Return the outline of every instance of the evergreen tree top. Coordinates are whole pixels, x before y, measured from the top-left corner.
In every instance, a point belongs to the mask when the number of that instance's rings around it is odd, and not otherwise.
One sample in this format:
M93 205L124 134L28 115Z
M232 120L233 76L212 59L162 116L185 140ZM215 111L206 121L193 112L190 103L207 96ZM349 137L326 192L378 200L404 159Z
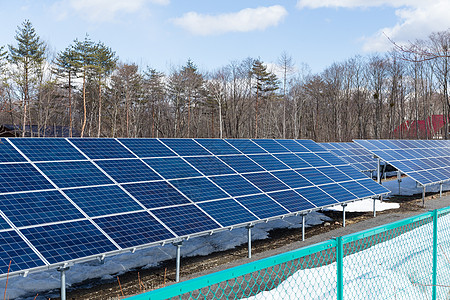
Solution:
M36 63L38 64L43 62L45 57L44 56L46 48L44 43L36 33L34 28L29 20L25 20L20 27L16 30L15 38L18 43L17 47L9 45L10 59L14 64L21 63L28 65L30 63Z

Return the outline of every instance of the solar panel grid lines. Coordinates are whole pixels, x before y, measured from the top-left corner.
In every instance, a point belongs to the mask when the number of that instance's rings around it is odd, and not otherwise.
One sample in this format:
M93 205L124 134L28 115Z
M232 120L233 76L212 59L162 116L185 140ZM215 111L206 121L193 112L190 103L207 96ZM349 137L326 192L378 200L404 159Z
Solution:
M26 253L27 260L32 257L37 257L36 264L39 259L40 261L40 266L47 266L50 264L47 260L36 248L23 234L8 218L0 209L0 215L9 225L11 229L3 232L14 232L15 243L22 245L18 248L12 247L10 243L5 247L4 245L0 245L0 249L3 249L0 252L0 256L8 254L12 251L11 258L12 258L20 253ZM8 274L5 269L9 262L5 265L0 265L0 275ZM14 269L13 265L17 263L17 259L11 259L13 269ZM2 238L0 238L0 244L2 243ZM21 242L17 237L21 238L22 240ZM14 272L13 270L9 272Z
M202 212L206 215L213 221L219 224L218 222L196 204L195 205L195 201L192 201L185 193L190 191L183 190L180 190L180 186L176 186L176 182L175 180L172 182L167 181L168 184L182 195L191 202ZM152 216L167 228L170 228L165 225L163 220L160 220L152 211ZM191 163L187 162L185 158L181 157L179 157L183 160L194 169L198 171L200 175L205 175L200 173L198 169L194 168ZM201 148L196 148L192 142L189 142L190 146L197 149L198 152L198 149L204 148L203 146L197 143ZM150 168L152 167L145 161L143 162ZM178 237L176 233L170 229L170 230L174 235ZM197 191L203 191L202 187ZM129 148L128 150L137 156L135 153L133 153ZM133 198L137 200L136 198L129 193ZM160 177L161 175L159 174L155 171ZM198 178L201 179L205 177L203 177ZM152 168L152 170L156 170L154 169ZM192 141L196 142L195 140ZM210 181L214 184L211 180ZM176 153L175 150L174 153Z
M256 189L260 191L260 192L264 194L268 197L271 197L267 194L268 193L256 185L247 178L241 174L237 175L240 176ZM272 199L273 201L285 209L278 201L273 198ZM247 155L243 154L245 155L242 157L247 157L247 158L251 157L251 154ZM218 177L209 177L213 180L216 178L216 182ZM247 190L247 195L251 194L254 192L248 192ZM237 195L230 193L233 196L240 196L238 195ZM258 166L263 170L261 165ZM288 166L285 164L283 164L283 166ZM271 147L272 146L274 145L270 143ZM277 158L280 162L281 162L281 160ZM300 159L299 157L296 158ZM220 157L223 158L223 157L224 156ZM288 154L287 152L286 154ZM266 169L265 171L267 171ZM249 190L251 191L251 189ZM230 192L232 192L231 190ZM242 185L242 182L241 183Z
M367 172L376 170L376 166L377 164L376 160L371 153L364 148L358 144L353 142L331 142L329 143L321 143L322 146L332 153L356 168L363 172Z
M159 139L153 139L131 138L118 138L117 141L135 155L143 159L147 158L162 157L171 157L178 155L168 147L159 141Z
M381 159L390 164L422 185L434 184L450 180L450 174L448 174L446 168L450 166L450 145L448 141L440 140L354 140L359 144Z
M234 226L238 226L244 224L248 224L255 221L259 220L260 218L250 210L239 202L238 200L229 198L231 199L215 200L198 203L198 206L210 215L216 220L224 227Z
M245 180L246 180L252 185L256 188L259 189L254 183L250 181L246 178L242 176L242 174L238 175L240 176ZM211 177L211 176L207 178L211 180L215 177ZM221 159L222 163L223 161L228 167L230 166ZM217 187L218 185L220 189L221 187L221 186L216 183ZM272 146L274 145L272 143L268 143ZM249 158L249 155L246 155L247 158ZM283 169L286 165L283 164ZM266 192L264 191L260 190L264 193ZM238 151L240 151L236 149L238 148L234 148ZM189 158L185 158L188 160L189 160ZM226 190L222 189L223 190L226 192ZM235 146L230 145L233 147ZM190 165L194 166L193 164ZM277 146L276 144L275 148ZM206 150L210 151L207 149L206 149ZM283 151L285 151L284 148ZM237 172L234 170L233 170L233 171ZM229 194L230 196L232 195L230 194ZM202 201L204 200L199 200ZM197 141L196 139L195 141ZM222 157L224 157L223 155ZM225 198L224 200L226 200Z
M58 200L48 196L48 208L37 217L30 219L30 224L20 223L25 213L5 210L9 215L21 217L19 221L11 221L0 209L0 232L23 230L33 242L28 241L29 245L49 242L52 235L61 234L61 245L53 244L48 248L56 252L65 242L77 244L82 251L69 250L49 260L46 264L58 264L55 260L83 261L88 257L97 255L94 239L78 239L70 231L87 230L91 237L99 235L116 250L103 249L107 255L148 245L163 244L171 241L242 226L318 208L306 195L300 185L295 182L300 180L311 188L310 195L319 195L329 200L324 205L353 201L365 195L374 194L357 182L363 180L348 178L353 174L341 162L328 154L327 150L308 140L271 140L162 139L85 139L62 139L51 145L61 145L65 151L53 161L35 154L32 160L12 147L26 162L0 162L0 164L19 164L31 166L50 184L45 190L33 190L34 195L57 195ZM332 183L328 181L316 185L300 174L303 169L318 169L317 173L327 178L324 173L330 172ZM31 192L18 190L0 194L5 199L17 197L18 203ZM60 179L68 173L79 174L78 169L87 173L87 179L78 179L76 175L73 182ZM136 229L132 224L150 232L155 228L154 233L144 236L140 245ZM70 208L66 212L57 214L48 222L47 215L65 206ZM348 193L347 182L358 188L358 194ZM36 142L31 138L23 144L45 144L44 140ZM50 252L40 253L40 246L32 251L49 258ZM31 215L38 213L40 208L30 205ZM36 241L37 233L46 237L47 241ZM61 175L56 167L66 168ZM112 147L102 154L101 148ZM251 157L264 159L258 163ZM68 217L71 208L74 213L72 217ZM107 199L114 199L114 203L108 203ZM20 235L26 242L27 237ZM336 200L329 194L335 194ZM149 145L156 147L150 150ZM166 171L173 168L178 170Z

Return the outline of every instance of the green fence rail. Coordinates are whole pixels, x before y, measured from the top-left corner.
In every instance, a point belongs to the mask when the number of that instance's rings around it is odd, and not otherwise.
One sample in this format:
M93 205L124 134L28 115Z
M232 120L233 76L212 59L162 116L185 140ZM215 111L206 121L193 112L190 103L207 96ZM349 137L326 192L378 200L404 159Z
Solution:
M344 236L222 271L176 284L128 298L130 300L169 299L344 299L450 299L450 207L447 207L357 233Z

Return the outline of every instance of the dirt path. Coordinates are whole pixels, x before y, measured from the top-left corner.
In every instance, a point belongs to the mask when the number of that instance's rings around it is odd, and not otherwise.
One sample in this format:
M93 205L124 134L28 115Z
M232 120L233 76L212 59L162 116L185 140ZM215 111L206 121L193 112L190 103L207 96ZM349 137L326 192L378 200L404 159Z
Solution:
M346 213L346 228L342 227L342 212L325 211L324 213L335 221L311 227L306 229L306 240L301 242L301 229L275 229L270 232L270 238L264 240L252 241L252 258L248 260L246 245L233 249L204 256L196 257L182 258L181 277L182 281L236 266L253 261L323 241L332 238L371 228L426 212L433 209L450 206L450 192L439 198L439 194L427 194L425 209L422 205L421 195L406 197L396 197L390 201L400 203L400 209L378 212L377 217L373 218L372 213ZM119 299L122 294L130 295L157 288L174 283L175 275L175 260L169 260L154 268L133 270L119 276L120 282L120 288L117 279L106 281L92 280L80 283L68 289L67 299ZM140 278L141 284L139 284L138 278Z

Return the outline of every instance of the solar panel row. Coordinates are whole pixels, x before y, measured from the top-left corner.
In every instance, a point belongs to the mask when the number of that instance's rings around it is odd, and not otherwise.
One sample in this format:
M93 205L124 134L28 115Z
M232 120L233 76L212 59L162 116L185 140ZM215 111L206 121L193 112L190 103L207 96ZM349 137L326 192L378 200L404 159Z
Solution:
M188 139L69 139L29 138L25 139L0 139L0 146L0 264L0 274L6 273L11 259L11 272L66 262L172 240L314 209L387 193L389 192L311 140L244 140Z
M423 185L437 183L450 180L450 141L444 140L355 140L355 142L364 147L379 158L393 166L416 181Z
M330 143L319 143L329 151L335 155L361 171L365 172L368 171L375 171L377 168L377 161L370 152L358 144L351 142L334 142Z

